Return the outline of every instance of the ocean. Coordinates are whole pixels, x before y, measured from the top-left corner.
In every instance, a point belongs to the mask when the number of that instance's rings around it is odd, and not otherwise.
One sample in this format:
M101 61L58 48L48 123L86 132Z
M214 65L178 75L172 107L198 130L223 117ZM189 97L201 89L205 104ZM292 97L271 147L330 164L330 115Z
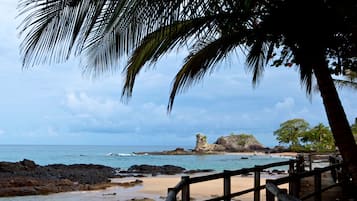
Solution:
M175 165L180 166L189 170L202 169L212 169L216 171L231 170L252 167L255 165L260 165L287 160L289 158L277 157L268 155L246 156L249 159L241 159L242 155L234 155L229 154L223 155L135 155L134 152L147 152L168 150L172 150L178 147L182 147L186 149L192 149L192 147L176 146L92 146L54 145L0 145L0 161L16 162L25 159L34 160L38 165L59 164L100 164L124 170L133 165L139 165L143 164L154 165Z
M147 152L168 150L172 150L178 147L189 149L193 147L176 146L81 146L47 145L0 145L0 161L5 161L16 162L25 159L34 160L38 165L57 164L99 164L123 169L124 170L133 165L147 164L152 165L175 165L183 167L189 170L198 169L212 169L216 171L232 170L250 167L275 162L290 160L288 158L266 155L239 155L233 154L211 155L136 155L132 152ZM134 197L150 197L156 200L164 200L158 195L139 193L140 188L140 187L126 188L115 187L99 191L89 191L67 192L48 195L29 196L7 197L0 198L0 201L127 201ZM115 192L114 196L104 196L107 194L111 194ZM282 167L278 169L285 169L288 167ZM247 157L247 159L242 159L242 157Z

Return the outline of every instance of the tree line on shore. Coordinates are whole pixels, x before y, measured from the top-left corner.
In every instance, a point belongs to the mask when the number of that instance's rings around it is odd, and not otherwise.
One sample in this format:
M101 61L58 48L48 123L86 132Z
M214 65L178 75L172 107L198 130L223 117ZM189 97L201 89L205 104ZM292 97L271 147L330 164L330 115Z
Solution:
M320 152L330 152L336 150L335 141L332 133L330 128L322 123L312 126L305 120L300 118L291 119L281 123L279 129L275 130L274 134L280 145L287 146L291 151L302 152L309 152L313 151ZM357 139L357 119L356 117L354 124L350 125L355 139Z

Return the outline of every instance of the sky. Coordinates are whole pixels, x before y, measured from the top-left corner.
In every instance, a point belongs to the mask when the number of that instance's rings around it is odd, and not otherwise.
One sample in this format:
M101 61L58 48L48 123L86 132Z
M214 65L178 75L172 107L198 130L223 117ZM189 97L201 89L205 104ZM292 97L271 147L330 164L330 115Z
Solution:
M251 83L251 76L244 66L244 57L234 54L228 59L217 66L217 70L201 82L177 97L172 112L168 115L166 109L172 80L177 70L183 62L185 51L171 53L161 59L155 66L141 73L135 86L133 97L126 103L121 102L121 91L123 80L120 67L116 73L108 73L94 79L83 74L78 59L74 58L62 64L37 66L29 69L22 69L19 47L21 40L17 30L20 20L17 16L17 1L9 0L1 0L0 13L0 144L34 144L57 145L173 145L195 147L195 134L200 133L207 135L209 143L213 143L218 137L232 133L243 133L252 134L265 146L278 145L273 133L283 121L295 118L304 118L312 127L319 123L328 124L319 92L308 97L300 83L296 67L267 67L263 77L258 86L254 87ZM357 93L349 89L339 89L339 95L351 125L357 115Z

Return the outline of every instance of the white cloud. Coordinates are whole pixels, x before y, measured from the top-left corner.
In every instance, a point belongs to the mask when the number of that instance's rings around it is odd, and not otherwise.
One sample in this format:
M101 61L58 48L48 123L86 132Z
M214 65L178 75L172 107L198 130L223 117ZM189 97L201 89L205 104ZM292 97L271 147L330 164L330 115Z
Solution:
M279 102L275 104L275 108L279 110L288 110L293 109L293 108L295 105L295 101L294 99L290 97L286 97L283 101L279 101Z
M72 110L72 111L80 113L80 116L88 116L88 113L96 115L101 115L108 116L114 113L121 112L128 113L131 109L127 106L123 104L119 101L113 100L109 98L103 99L89 96L87 93L83 92L78 93L72 92L71 92L66 95L66 106Z

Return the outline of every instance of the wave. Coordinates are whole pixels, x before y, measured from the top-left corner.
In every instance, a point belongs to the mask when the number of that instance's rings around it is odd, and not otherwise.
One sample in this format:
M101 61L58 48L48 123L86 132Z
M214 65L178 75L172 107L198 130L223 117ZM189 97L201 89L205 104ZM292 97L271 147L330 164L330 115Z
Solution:
M136 156L136 154L132 153L110 153L112 152L108 153L107 152L106 156L114 156L123 157L127 157Z

